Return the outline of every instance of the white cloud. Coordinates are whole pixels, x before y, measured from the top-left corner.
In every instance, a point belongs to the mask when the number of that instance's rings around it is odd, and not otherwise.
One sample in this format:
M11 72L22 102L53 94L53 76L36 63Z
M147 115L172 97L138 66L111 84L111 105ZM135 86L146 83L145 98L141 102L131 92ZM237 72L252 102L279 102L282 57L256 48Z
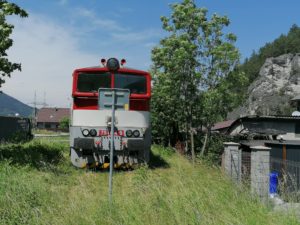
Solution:
M151 28L139 31L132 30L128 27L123 25L117 20L110 19L102 17L96 14L93 10L84 8L77 8L75 14L82 17L86 18L93 28L89 27L84 29L89 31L94 30L99 30L99 28L103 29L102 32L103 33L107 32L112 37L114 42L118 41L123 43L126 42L131 44L134 42L141 42L155 38L162 37L162 32L157 29L151 29ZM131 8L124 8L123 10L126 12L130 12Z
M141 31L137 32L133 31L128 32L112 33L112 37L117 41L128 42L142 42L147 40L151 40L154 38L158 38L162 36L162 34L159 30L153 29L149 29Z
M84 67L91 66L99 64L100 59L109 57L126 58L128 67L143 69L148 69L150 64L150 49L153 42L161 36L161 32L153 29L144 30L137 32L131 30L128 26L125 30L117 21L96 17L93 11L81 9L81 15L89 20L83 20L81 25L88 27L89 22L93 22L94 26L103 27L104 33L93 32L92 30L84 31L76 22L69 26L55 23L52 18L30 13L30 17L24 19L14 18L12 22L15 26L13 34L14 45L8 53L10 61L22 64L22 72L15 71L11 78L6 78L6 83L2 86L2 90L8 94L26 103L33 102L35 90L37 93L38 101L43 101L44 91L46 94L46 102L51 106L69 106L71 97L72 73L74 69ZM106 37L102 37L105 33ZM101 39L97 38L101 35Z
M14 21L15 27L13 35L14 44L8 53L10 61L17 62L21 62L22 66L22 72L14 72L11 78L7 78L2 90L8 94L26 103L33 102L34 92L37 90L38 100L42 101L44 91L46 94L46 100L49 105L54 106L69 106L68 99L70 99L71 91L72 71L77 68L98 64L98 56L92 55L81 51L77 48L79 42L66 28L53 23L49 19L39 16L31 14L30 17L23 20L18 19Z
M100 17L92 10L84 8L77 8L76 11L76 15L83 17L84 17L89 20L88 22L93 25L94 25L94 28L97 29L102 28L111 31L125 31L126 29L119 24L116 20Z
M77 11L76 9L77 13L75 13L79 16L87 17L88 18L93 19L95 17L95 13L91 10L84 8L77 8Z

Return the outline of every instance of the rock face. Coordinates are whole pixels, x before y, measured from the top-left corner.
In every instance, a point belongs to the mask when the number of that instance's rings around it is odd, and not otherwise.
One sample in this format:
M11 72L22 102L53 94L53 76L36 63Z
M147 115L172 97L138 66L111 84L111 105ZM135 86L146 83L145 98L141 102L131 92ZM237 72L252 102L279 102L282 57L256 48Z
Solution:
M248 97L243 106L238 108L228 115L228 119L235 119L241 116L250 115L290 115L295 108L290 105L290 100L295 96L300 94L300 53L296 54L287 54L272 58L268 58L260 69L259 76L248 88Z

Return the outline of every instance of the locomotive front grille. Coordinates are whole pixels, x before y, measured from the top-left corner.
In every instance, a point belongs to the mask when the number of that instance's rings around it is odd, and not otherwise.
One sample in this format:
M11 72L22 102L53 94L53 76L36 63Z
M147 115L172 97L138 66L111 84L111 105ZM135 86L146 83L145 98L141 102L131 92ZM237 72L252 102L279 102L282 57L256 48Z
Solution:
M102 150L110 150L111 142L111 137L109 136L102 136L101 139L102 146ZM123 150L122 145L122 137L118 136L115 136L114 139L114 149L117 151Z

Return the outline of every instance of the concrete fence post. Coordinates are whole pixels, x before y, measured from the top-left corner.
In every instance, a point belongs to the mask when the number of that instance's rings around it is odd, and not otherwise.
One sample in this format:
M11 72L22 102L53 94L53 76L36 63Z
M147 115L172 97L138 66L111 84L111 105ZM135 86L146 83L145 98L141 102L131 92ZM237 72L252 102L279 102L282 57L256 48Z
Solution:
M240 144L233 142L225 142L224 145L224 165L225 173L231 177L234 180L238 182L242 181L241 180L241 149L239 149Z
M260 198L264 198L268 197L269 188L269 184L270 162L270 148L263 146L254 146L250 148L251 150L251 192L257 194Z

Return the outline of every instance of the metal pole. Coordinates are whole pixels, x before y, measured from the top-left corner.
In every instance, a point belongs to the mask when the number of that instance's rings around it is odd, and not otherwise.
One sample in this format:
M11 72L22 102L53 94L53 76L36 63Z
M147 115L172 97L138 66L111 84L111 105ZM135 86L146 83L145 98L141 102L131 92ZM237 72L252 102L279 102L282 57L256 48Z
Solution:
M114 134L115 126L114 122L115 118L115 90L112 90L112 108L111 125L111 138L110 155L110 159L109 176L109 198L110 204L112 201L112 179L114 163L113 164L114 146Z
M241 154L242 154L241 150L238 149L237 151L238 155L238 180L237 178L238 182L241 182L241 171L242 173L241 168Z

